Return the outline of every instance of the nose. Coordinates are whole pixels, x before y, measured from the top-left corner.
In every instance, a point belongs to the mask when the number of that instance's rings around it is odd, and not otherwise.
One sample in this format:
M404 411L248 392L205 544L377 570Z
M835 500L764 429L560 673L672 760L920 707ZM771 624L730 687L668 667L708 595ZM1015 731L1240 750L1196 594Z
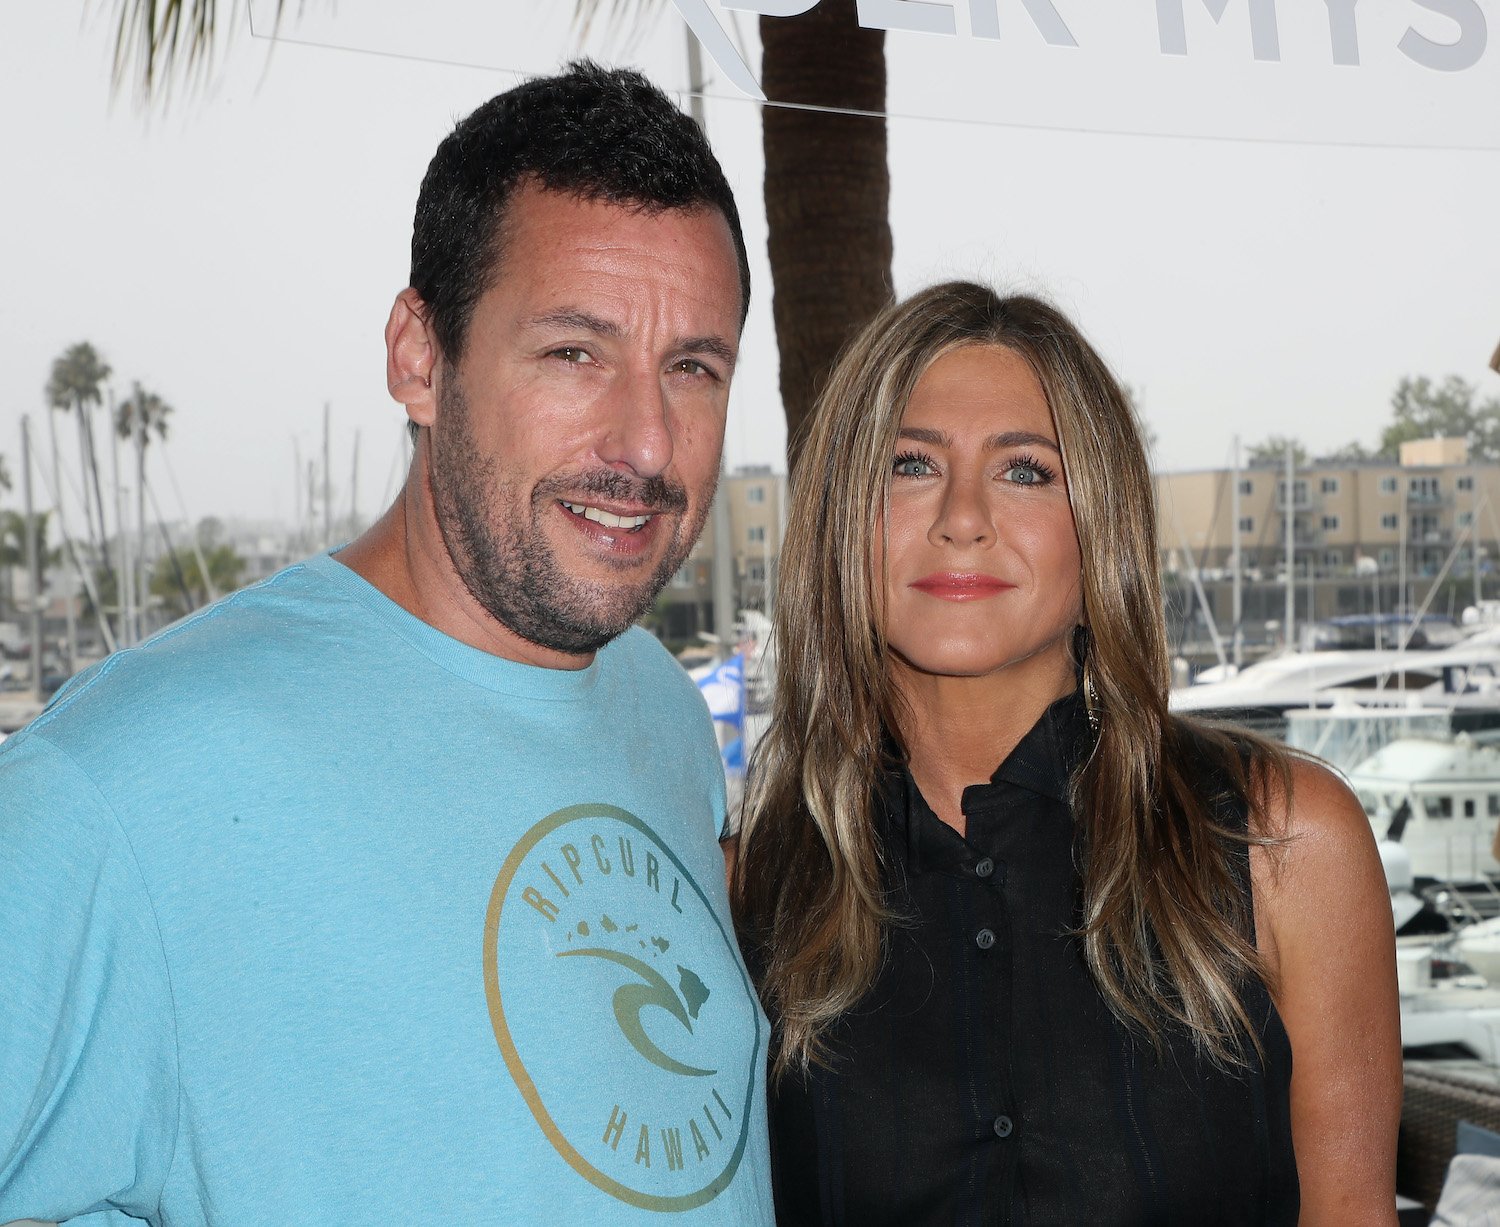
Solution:
M943 490L941 501L928 535L930 544L966 546L990 544L995 538L993 511L986 496L986 483L983 477L970 477L954 475Z
M622 376L604 406L605 419L596 451L601 460L612 468L624 469L644 478L658 476L669 467L674 452L670 407L659 377L653 372Z

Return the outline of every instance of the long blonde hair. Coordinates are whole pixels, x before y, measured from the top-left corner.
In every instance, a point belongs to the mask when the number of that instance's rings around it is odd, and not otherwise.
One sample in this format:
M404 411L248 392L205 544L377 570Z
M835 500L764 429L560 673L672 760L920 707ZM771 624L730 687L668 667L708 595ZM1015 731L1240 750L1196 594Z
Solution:
M873 809L889 734L900 735L904 715L888 668L872 543L883 529L890 465L902 416L919 379L938 357L966 345L1009 348L1029 362L1043 389L1058 432L1081 552L1089 649L1084 668L1101 717L1097 746L1071 782L1083 856L1082 939L1087 965L1109 1007L1121 1020L1157 1043L1168 1025L1183 1027L1213 1060L1240 1063L1245 1039L1259 1047L1240 995L1248 976L1262 976L1244 884L1233 865L1234 845L1268 840L1221 826L1213 816L1216 799L1202 795L1206 765L1228 791L1263 811L1266 766L1286 782L1284 759L1264 743L1230 737L1168 715L1169 661L1162 603L1152 480L1131 403L1094 350L1065 316L1034 297L1000 297L984 286L956 281L933 287L880 313L845 351L821 395L792 483L775 612L777 671L772 721L751 760L731 895L740 936L755 955L762 995L780 1023L774 1074L823 1058L826 1028L870 990L882 959L882 928L890 922Z

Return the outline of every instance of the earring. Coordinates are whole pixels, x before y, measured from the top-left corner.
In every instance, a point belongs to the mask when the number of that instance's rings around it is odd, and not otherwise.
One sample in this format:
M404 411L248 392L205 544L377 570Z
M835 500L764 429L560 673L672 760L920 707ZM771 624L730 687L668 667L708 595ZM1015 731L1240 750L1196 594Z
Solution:
M1087 721L1092 732L1097 734L1100 728L1100 706L1098 693L1093 680L1093 671L1091 665L1091 637L1087 626L1079 625L1074 632L1074 645L1075 657L1079 662L1080 679L1085 705Z

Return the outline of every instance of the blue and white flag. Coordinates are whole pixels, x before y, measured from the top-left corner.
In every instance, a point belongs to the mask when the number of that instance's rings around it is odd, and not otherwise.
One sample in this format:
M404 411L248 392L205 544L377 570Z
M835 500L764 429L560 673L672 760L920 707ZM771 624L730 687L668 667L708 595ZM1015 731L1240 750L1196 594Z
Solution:
M744 653L737 653L727 659L697 680L713 719L742 728L744 711Z

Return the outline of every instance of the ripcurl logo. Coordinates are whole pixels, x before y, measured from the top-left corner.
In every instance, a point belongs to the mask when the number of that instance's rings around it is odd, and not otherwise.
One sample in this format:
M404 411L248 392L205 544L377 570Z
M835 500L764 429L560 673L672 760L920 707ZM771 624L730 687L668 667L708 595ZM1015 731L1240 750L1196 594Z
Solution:
M688 1210L712 1201L732 1182L744 1155L764 1045L763 1018L731 934L674 851L639 817L614 805L583 804L556 811L533 826L508 855L492 889L484 933L484 971L491 1022L507 1069L546 1138L574 1171L603 1191L633 1207L668 1212Z

